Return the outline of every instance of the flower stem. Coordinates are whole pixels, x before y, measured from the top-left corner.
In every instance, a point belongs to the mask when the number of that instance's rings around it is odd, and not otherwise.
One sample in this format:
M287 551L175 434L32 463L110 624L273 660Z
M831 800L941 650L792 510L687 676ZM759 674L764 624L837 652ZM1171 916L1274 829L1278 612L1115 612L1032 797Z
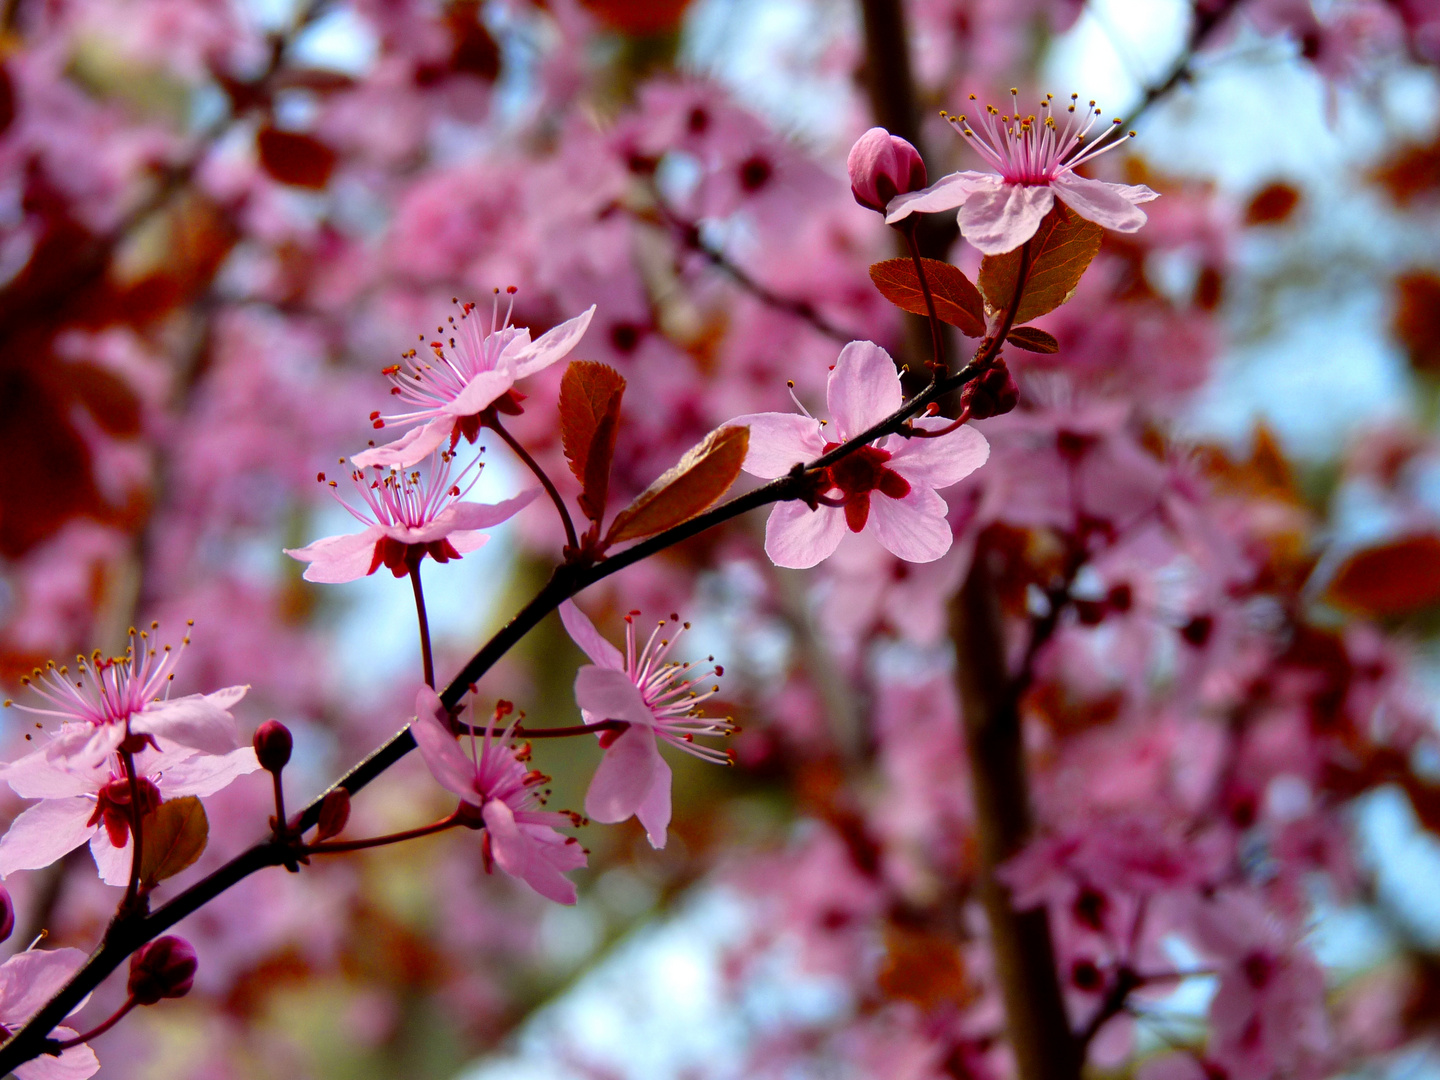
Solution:
M412 585L417 613L424 680L427 686L434 688L435 684L433 658L428 620L420 575L419 560L410 564L409 573ZM277 774L277 806L279 797L278 792L279 779Z
M444 831L462 824L457 813L431 824L395 833L374 837L348 841L322 841L302 846L299 851L304 855L345 853L379 847L414 839Z
M597 734L607 731L616 731L623 730L629 726L629 722L620 720L607 720L591 724L585 724L562 727L531 729L516 725L514 731L515 736L527 739L563 738ZM482 737L486 735L499 736L506 730L499 725L472 725L456 722L455 726L459 734L470 734Z
M55 1050L60 1052L89 1041L103 1034L109 1030L130 1012L138 1004L133 996L127 998L120 1008L110 1017L94 1028L89 1031L56 1043Z
M281 775L281 770L276 769L272 774L275 805L276 809L274 830L277 837L284 836L288 831L287 820L286 816Z
M133 755L129 750L122 750L120 754L123 769L127 777L130 795L129 817L133 844L130 872L125 894L119 907L120 913L129 913L134 907L138 899L140 874L143 852L142 828L139 811L140 803L139 787Z
M945 370L943 347L943 333L925 271L917 239L917 215L912 215L902 220L901 229L917 275L926 306L931 335L932 361L937 372Z
M512 435L503 427L495 410L491 407L484 415L484 424L493 429L539 480L554 504L561 518L566 534L567 546L570 551L578 551L580 546L572 519L563 499L548 475L534 459Z

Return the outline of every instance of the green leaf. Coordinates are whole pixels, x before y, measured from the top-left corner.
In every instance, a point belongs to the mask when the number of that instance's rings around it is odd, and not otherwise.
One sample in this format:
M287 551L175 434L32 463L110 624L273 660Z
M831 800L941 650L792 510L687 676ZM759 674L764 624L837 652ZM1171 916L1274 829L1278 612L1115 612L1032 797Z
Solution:
M179 873L195 862L204 851L208 840L208 820L200 800L193 795L165 801L153 812L142 819L142 834L140 876L141 885L147 889Z
M978 290L958 268L938 260L924 258L922 261L935 305L938 318L956 327L969 337L983 337L985 332L984 302ZM873 283L886 299L906 311L923 316L929 315L912 258L895 258L872 264L868 269Z
M686 453L678 463L654 482L615 518L605 540L606 545L653 535L702 513L721 497L738 475L748 449L749 428L745 426L725 426L713 431L699 444Z
M1059 343L1052 335L1040 329L1032 327L1015 327L1007 336L1007 341L1016 347L1029 352L1053 354L1059 351Z
M1029 244L1030 256L1021 299L1014 322L1018 325L1031 321L1068 301L1089 264L1099 250L1104 230L1098 225L1080 217L1058 200L1046 215ZM1021 262L1021 248L997 256L986 256L982 261L978 283L988 306L999 313L1007 310L1017 287Z

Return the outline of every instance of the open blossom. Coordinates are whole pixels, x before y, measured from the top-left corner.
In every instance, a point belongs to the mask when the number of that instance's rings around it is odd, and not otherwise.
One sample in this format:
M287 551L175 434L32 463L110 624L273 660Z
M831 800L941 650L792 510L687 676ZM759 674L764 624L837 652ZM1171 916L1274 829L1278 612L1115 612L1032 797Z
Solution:
M566 600L558 610L568 634L593 662L578 671L574 690L586 724L615 719L629 725L619 732L607 730L599 735L605 753L588 789L585 806L587 815L600 823L617 823L635 815L645 828L652 847L663 848L671 815L671 770L658 752L658 739L708 762L730 764L730 753L694 743L694 736L724 736L734 729L728 721L697 716L698 705L718 692L718 685L695 689L721 673L721 669L666 660L685 626L669 638L659 638L665 623L661 622L638 651L632 613L626 617L626 649L624 654L602 636L574 603Z
M79 949L63 948L52 950L29 950L16 954L0 965L0 1039L7 1039L18 1030L55 995L85 962L86 954ZM15 1068L13 1074L19 1080L84 1080L98 1072L100 1065L94 1053L87 1044L82 1043L54 1055L44 1053ZM64 1041L78 1033L67 1027L56 1027L50 1036Z
M954 542L945 502L936 491L959 482L986 462L990 450L984 436L968 425L931 438L892 435L851 452L828 468L814 509L799 501L779 502L767 521L765 551L778 566L810 568L834 553L846 533L872 529L874 537L894 555L909 562L924 563L939 559ZM766 480L785 475L797 463L813 461L890 415L904 403L899 375L889 354L873 342L855 341L844 347L828 378L827 400L834 422L833 428L808 414L762 413L739 417L730 423L750 426L749 447L743 469ZM952 423L939 417L920 417L911 422L917 428L936 432Z
M545 897L563 904L574 904L577 898L575 887L562 873L587 865L587 855L576 839L557 832L556 827L578 824L576 815L539 809L544 803L538 790L549 778L527 767L528 747L518 749L512 745L514 722L498 739L488 727L482 740L471 734L468 757L441 718L447 714L433 688L421 687L416 700L417 717L411 729L423 757L436 781L469 805L478 809L486 831L486 854L508 874L521 880Z
M529 329L510 325L508 310L503 325L498 320L498 301L486 331L471 302L463 305L459 319L450 318L451 331L427 344L434 359L422 361L416 349L405 353L404 364L384 369L393 384L391 394L399 399L406 411L371 415L375 426L419 424L396 441L355 454L354 463L360 467L383 466L402 468L415 464L448 441L452 451L462 435L473 443L478 436L481 413L507 395L518 380L546 368L569 353L584 334L595 311L594 306L531 341Z
M1147 221L1139 205L1159 196L1150 187L1106 182L1079 176L1074 169L1121 144L1123 140L1084 142L1100 115L1093 101L1078 114L1075 94L1062 121L1053 116L1050 94L1040 104L1041 116L1021 116L1017 92L1012 90L1014 115L1004 115L988 104L973 122L964 115L946 118L997 172L960 171L944 177L923 190L897 196L889 205L886 220L892 224L915 212L936 212L958 208L958 222L965 239L985 254L994 255L1013 250L1031 238L1057 198L1082 217L1114 231L1135 232Z
M293 558L310 564L303 575L306 581L326 583L350 582L373 573L383 564L400 578L427 555L441 563L478 549L489 539L482 530L501 524L528 504L540 490L535 487L494 505L460 501L479 479L478 458L452 481L450 472L453 456L447 452L435 453L426 474L375 468L372 479L357 468L350 475L366 507L362 512L340 498L341 504L366 527L362 532L322 538L301 549L284 549ZM472 468L476 470L462 490L460 483Z
M122 886L128 881L132 853L130 831L132 791L116 757L89 768L63 768L52 762L43 748L0 769L0 777L22 798L44 800L20 813L0 842L0 878L24 869L37 869L50 865L87 840L103 881ZM141 815L155 809L163 799L211 795L259 767L253 748L246 745L223 755L200 755L187 748L156 753L148 748L134 755Z
M149 631L130 630L130 645L122 657L105 658L98 650L89 658L77 657L75 669L50 662L45 670L36 669L21 682L49 702L48 708L7 701L5 706L60 720L60 726L43 751L48 760L66 767L84 768L98 765L130 739L153 745L161 751L178 747L213 755L227 754L238 746L238 730L229 710L243 697L249 687L233 686L211 693L168 699L169 685L188 636L179 650L167 645L157 649L150 635L159 625L153 622Z

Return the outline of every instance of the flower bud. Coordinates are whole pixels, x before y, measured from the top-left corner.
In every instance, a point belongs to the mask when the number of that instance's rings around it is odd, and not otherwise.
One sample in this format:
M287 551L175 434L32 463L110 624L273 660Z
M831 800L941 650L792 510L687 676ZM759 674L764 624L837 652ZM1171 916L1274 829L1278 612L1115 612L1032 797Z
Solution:
M1019 389L1007 367L1002 361L993 366L978 378L968 383L961 392L961 406L969 409L970 419L982 419L1007 413L1016 407L1019 399Z
M321 841L337 835L345 829L350 812L350 798L348 792L341 787L327 793L322 800L318 813L316 841Z
M177 998L185 996L192 987L198 964L194 948L184 939L174 936L164 936L146 944L132 956L127 989L138 1005L151 1005L165 998Z
M883 214L889 201L897 195L925 188L927 181L926 167L916 148L905 140L891 134L884 128L874 127L861 136L851 149L847 164L853 195L859 204Z
M0 943L8 939L14 930L15 922L15 913L13 901L8 891L4 886L0 884Z
M290 760L293 746L293 738L287 727L277 720L271 719L260 725L255 732L253 742L257 758L264 769L272 773L279 773Z

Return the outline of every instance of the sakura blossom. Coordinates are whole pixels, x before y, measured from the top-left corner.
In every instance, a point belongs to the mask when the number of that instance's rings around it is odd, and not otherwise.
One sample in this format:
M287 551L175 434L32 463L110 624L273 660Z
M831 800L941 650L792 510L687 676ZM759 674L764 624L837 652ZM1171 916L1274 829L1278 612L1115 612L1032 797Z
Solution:
M0 965L0 1037L7 1038L40 1010L86 961L87 953L75 948L40 950L33 948L14 955ZM88 1044L80 1043L54 1055L44 1054L16 1067L13 1073L19 1080L85 1080L99 1071L100 1063ZM51 1036L63 1041L74 1038L78 1033L67 1027L55 1027Z
M523 881L541 895L560 904L575 904L578 893L563 872L587 865L587 854L576 839L557 832L557 828L578 824L576 815L540 809L544 800L539 790L549 779L534 769L527 769L528 748L512 745L516 720L497 738L489 726L480 740L471 731L468 757L446 725L447 712L432 688L422 686L416 698L416 717L411 729L424 760L437 782L468 805L476 808L484 825L487 857L511 876Z
M221 755L199 754L189 748L158 752L146 748L133 756L139 805L133 805L130 781L117 758L89 768L57 766L44 747L0 769L0 776L21 798L42 800L18 815L0 842L0 878L21 870L44 868L87 841L102 880L111 885L126 885L133 855L130 821L133 812L142 817L166 799L188 796L209 797L229 785L232 781L260 768L252 747L244 746Z
M373 465L373 477L356 467L350 477L363 502L363 511L336 497L365 528L359 533L325 537L299 549L284 549L293 558L309 564L302 577L310 582L347 583L373 573L383 564L397 577L405 576L427 556L440 564L478 549L489 539L483 530L502 523L529 504L541 490L537 486L493 505L462 501L478 480L481 467L478 457L451 479L453 455L437 450L426 469L404 472ZM326 481L324 473L319 478L335 489L336 481Z
M148 630L129 630L129 644L123 656L106 658L98 649L89 658L77 656L74 668L49 662L44 670L37 668L20 682L48 702L46 707L6 700L6 707L61 722L42 751L46 759L63 767L92 768L128 744L151 745L161 750L181 748L211 755L226 755L238 747L238 728L229 710L245 696L247 686L233 686L207 694L193 694L171 699L168 695L175 668L190 638L184 637L178 650L168 644L157 647L153 635L160 625L153 622Z
M585 805L587 816L602 823L616 823L634 816L644 825L652 848L664 848L671 815L671 770L657 749L659 740L705 761L730 765L733 754L694 742L696 736L725 736L734 729L730 721L697 715L697 707L718 692L718 685L704 686L721 673L721 668L667 660L688 624L676 627L669 637L660 637L667 624L662 620L638 650L633 611L626 615L626 646L624 654L600 634L588 617L570 600L558 608L567 633L594 663L581 667L575 679L575 696L587 725L613 719L625 723L624 730L599 732L599 742L606 751L588 789Z
M357 467L382 466L405 468L422 460L448 441L452 452L462 436L473 443L478 436L481 412L493 405L505 412L519 409L511 389L517 381L545 369L571 352L584 334L596 310L595 305L532 340L528 329L510 324L514 289L502 322L495 303L487 330L472 303L463 304L459 318L450 317L449 330L437 328L441 337L427 343L432 359L424 360L414 348L404 355L405 364L388 366L384 372L393 384L391 392L408 411L371 416L375 427L419 424L396 441L355 454L352 460ZM511 394L511 404L501 401Z
M921 431L940 433L931 437L891 435L848 454L829 467L817 487L817 504L812 508L799 501L778 503L766 523L765 551L778 567L812 568L835 552L847 533L870 532L893 555L908 562L925 563L942 558L954 543L947 517L948 507L936 491L956 484L984 464L990 451L985 437L971 427L936 417L919 417L911 423ZM844 347L828 378L826 396L835 427L808 414L760 413L737 417L731 423L750 427L750 442L743 470L766 480L787 474L794 465L814 461L887 417L901 406L903 397L899 375L889 353L871 341L855 341Z
M1031 238L1057 198L1081 217L1114 231L1136 232L1147 219L1138 206L1159 196L1146 185L1127 185L1091 179L1077 174L1074 170L1122 144L1123 140L1106 140L1107 130L1087 147L1084 142L1102 114L1093 101L1082 107L1074 94L1061 119L1054 115L1053 95L1047 95L1039 104L1040 113L1022 116L1017 90L1012 90L1012 116L987 103L973 121L963 115L945 118L997 172L961 171L947 175L923 190L899 195L888 204L886 222L894 224L914 213L930 213L959 208L958 219L963 237L987 256L1014 250Z

